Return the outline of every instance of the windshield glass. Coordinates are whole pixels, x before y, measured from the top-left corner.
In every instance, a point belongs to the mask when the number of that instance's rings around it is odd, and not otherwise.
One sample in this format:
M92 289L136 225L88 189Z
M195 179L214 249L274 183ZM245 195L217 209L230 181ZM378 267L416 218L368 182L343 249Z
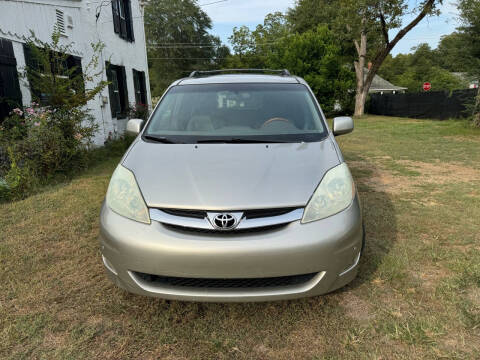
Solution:
M326 134L326 130L317 107L308 89L303 84L243 84L220 84L182 85L172 87L164 97L154 113L143 136L148 140L152 140L156 137L185 143L230 141L235 142L249 141L254 142L262 141L275 142L308 142L321 140Z

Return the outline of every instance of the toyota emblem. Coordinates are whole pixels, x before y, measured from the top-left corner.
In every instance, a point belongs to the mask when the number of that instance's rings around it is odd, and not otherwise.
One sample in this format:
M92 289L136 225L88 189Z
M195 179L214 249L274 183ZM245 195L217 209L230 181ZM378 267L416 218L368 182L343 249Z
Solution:
M224 213L220 213L222 214L217 214L213 219L213 225L218 229L225 230L229 230L234 228L237 224L237 220L232 214Z

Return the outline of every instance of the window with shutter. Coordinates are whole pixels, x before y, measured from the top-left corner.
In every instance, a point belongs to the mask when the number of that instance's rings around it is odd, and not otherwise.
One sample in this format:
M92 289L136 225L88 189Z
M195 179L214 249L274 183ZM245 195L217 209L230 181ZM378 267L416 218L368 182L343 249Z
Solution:
M112 9L114 28L114 32L119 34L120 37L128 41L134 41L132 16L131 5L130 0L112 0Z
M81 58L76 56L49 51L49 56L50 62L47 64L48 68L45 67L35 50L31 48L27 44L23 44L25 63L28 69L27 74L31 94L33 99L41 104L48 105L50 94L42 92L36 85L41 81L45 74L53 74L58 79L68 79L73 80L69 86L73 86L75 91L85 92L85 85L82 71Z
M117 118L121 118L125 117L128 110L128 95L125 72L125 68L122 66L118 66L106 63L106 67L107 79L109 82L108 88L109 88L110 105L112 117Z
M135 100L137 104L149 105L147 103L146 97L145 74L143 71L138 71L134 69L133 70L134 87L135 93Z

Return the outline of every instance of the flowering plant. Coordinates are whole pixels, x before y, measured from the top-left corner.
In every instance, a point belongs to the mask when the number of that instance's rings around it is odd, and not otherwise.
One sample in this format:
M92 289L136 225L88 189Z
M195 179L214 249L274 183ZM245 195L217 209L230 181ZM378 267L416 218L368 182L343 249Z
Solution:
M128 117L131 119L135 118L136 119L140 119L147 120L149 115L149 112L148 105L141 103L135 103L131 105L129 110Z

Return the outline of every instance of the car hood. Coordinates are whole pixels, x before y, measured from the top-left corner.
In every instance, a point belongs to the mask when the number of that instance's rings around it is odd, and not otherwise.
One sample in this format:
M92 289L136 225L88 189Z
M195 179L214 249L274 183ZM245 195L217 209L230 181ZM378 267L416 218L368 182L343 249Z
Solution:
M332 140L328 137L321 142L301 143L251 144L169 144L151 143L140 140L134 145L123 161L123 165L133 171L148 207L214 210L241 210L259 208L272 208L305 206L327 170L339 164L339 159Z

